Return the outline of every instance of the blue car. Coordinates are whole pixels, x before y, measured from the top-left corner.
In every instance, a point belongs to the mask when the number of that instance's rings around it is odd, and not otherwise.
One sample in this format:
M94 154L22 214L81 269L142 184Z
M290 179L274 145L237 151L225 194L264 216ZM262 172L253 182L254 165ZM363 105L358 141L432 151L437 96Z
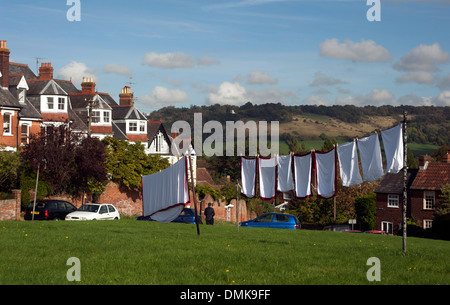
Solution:
M300 229L300 224L297 217L293 215L278 213L266 213L252 220L241 222L239 226L246 227L263 227L270 228L291 229Z
M184 208L183 210L177 218L172 221L172 222L179 223L184 223L195 224L195 210L191 208ZM136 220L140 220L155 221L149 217L140 216L136 218ZM197 213L200 225L202 223L201 218L199 213Z

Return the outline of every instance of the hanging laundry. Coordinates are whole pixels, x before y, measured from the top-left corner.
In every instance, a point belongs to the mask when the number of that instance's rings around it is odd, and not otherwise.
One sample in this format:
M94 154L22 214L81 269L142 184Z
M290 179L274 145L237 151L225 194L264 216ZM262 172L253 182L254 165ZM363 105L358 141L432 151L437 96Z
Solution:
M264 200L270 200L275 198L277 186L276 187L277 177L277 167L276 158L266 158L260 157L258 162L259 174L260 198Z
M387 162L387 173L397 173L403 168L404 156L403 135L402 128L401 124L388 130L382 131L381 134Z
M278 156L277 162L278 170L277 168L278 180L278 188L277 186L278 191L283 192L287 192L293 190L294 190L295 186L294 185L292 167L292 157L291 155L288 155L284 156Z
M315 152L316 169L317 181L317 192L319 197L324 198L329 198L333 197L336 193L336 148L335 148L328 152Z
M303 156L294 156L294 169L295 191L295 196L298 198L305 198L311 196L311 153Z
M241 157L241 173L242 187L241 191L242 195L243 195L248 198L252 198L255 196L256 182L257 159L250 159L243 157Z
M187 159L185 156L173 165L158 173L142 177L143 197L143 216L149 216L154 220L165 223L171 222L173 220L179 215L187 203L189 203L189 193L187 177Z
M366 181L374 181L379 179L383 176L383 172L381 152L379 140L378 135L374 133L374 135L367 137L358 140L358 146L360 153L360 158L362 166L363 174L363 179Z
M348 187L352 186L357 185L363 182L362 178L359 171L358 159L356 143L354 141L338 146L337 151L338 155L340 172L340 176L342 180L342 185Z

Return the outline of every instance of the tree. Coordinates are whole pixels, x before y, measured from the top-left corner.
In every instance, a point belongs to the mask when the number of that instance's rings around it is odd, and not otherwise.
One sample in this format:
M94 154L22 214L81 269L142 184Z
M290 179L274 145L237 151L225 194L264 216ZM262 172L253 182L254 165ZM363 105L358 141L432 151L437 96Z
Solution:
M357 220L360 224L363 231L368 230L372 230L376 228L376 194L364 195L366 196L357 197L355 201L355 209L357 216Z
M72 185L76 194L89 192L94 195L98 195L102 193L104 188L104 183L107 179L105 149L105 145L98 138L87 137L81 141L80 145L76 146L75 156L76 168L72 177Z
M441 192L439 205L436 210L436 215L442 215L449 214L450 212L450 184L446 184L441 188Z
M20 154L16 152L10 152L0 151L0 191L8 192L10 188L14 185L18 177L18 170L21 164Z
M54 193L70 192L72 178L76 171L75 149L80 140L80 134L71 132L69 128L64 124L57 126L48 126L42 129L38 136L32 135L29 143L23 149L21 155L24 161L27 162L35 172L40 167L41 178L49 183Z
M169 166L168 160L157 155L153 156L145 154L144 147L140 142L131 144L126 141L115 139L107 136L103 141L105 145L106 157L106 169L112 180L119 183L128 190L139 190L141 187L141 180L142 176L152 174L161 171Z

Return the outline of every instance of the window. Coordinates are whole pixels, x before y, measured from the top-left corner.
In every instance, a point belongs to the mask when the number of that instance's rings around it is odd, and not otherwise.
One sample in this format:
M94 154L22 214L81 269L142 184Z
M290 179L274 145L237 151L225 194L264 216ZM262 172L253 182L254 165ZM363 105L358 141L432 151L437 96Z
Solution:
M18 99L19 97L19 102L21 103L25 103L26 95L26 90L24 89L20 89L19 92Z
M92 114L92 123L99 123L101 118L100 117L100 111L93 111Z
M103 112L104 116L104 123L109 123L110 121L110 113L109 111L105 111Z
M289 216L285 215L276 214L275 222L288 222L289 220Z
M28 144L29 134L29 126L24 124L24 125L21 126L21 143L25 145L26 144Z
M64 110L65 108L65 98L59 97L58 100L58 110Z
M399 195L393 194L388 194L388 207L397 208L399 207Z
M137 122L130 122L129 125L129 131L132 132L137 132Z
M145 132L145 126L146 122L140 122L140 132Z
M4 135L11 135L11 114L9 113L5 113L3 116L3 131Z
M107 206L105 205L101 206L100 209L99 214L103 214L108 213Z
M383 221L382 224L381 230L384 231L388 232L388 234L393 234L393 224L394 223L390 222Z
M434 209L435 207L435 192L433 191L425 191L424 194L424 204L423 208L426 209Z
M110 213L115 212L115 208L111 205L108 205L108 209Z
M273 214L267 214L269 215L264 215L258 218L255 222L272 222Z
M432 228L432 222L434 221L425 219L423 221L423 227L424 229L428 229Z
M47 100L47 108L50 109L54 109L54 98L52 97L48 97Z

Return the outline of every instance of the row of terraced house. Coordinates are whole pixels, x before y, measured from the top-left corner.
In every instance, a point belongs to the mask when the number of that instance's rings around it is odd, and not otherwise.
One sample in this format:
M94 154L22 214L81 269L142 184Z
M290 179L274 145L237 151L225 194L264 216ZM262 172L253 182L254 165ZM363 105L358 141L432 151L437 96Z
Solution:
M126 86L120 90L119 103L108 93L98 92L93 78L83 78L80 91L70 80L54 79L54 69L50 63L42 63L37 76L26 64L10 62L10 51L7 47L7 42L3 40L0 43L0 127L0 150L15 151L30 141L30 135L39 133L42 129L49 125L58 126L65 123L71 130L102 139L108 136L134 143L139 141L145 146L147 154L159 154L168 159L172 165L179 157L172 151L171 144L173 138L165 130L161 120L157 121L149 121L145 115L135 107L133 94L130 87ZM191 144L191 150L193 157L194 174L196 171L196 156Z

